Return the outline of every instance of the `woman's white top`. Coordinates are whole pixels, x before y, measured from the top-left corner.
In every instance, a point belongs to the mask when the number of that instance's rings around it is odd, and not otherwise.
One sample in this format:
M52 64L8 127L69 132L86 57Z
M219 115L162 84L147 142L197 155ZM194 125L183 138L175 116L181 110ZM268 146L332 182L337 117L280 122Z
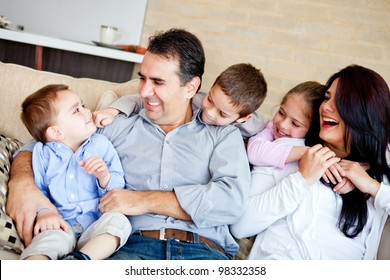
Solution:
M309 187L298 171L298 162L292 162L282 169L271 167L254 167L252 173L251 194L247 203L247 208L244 214L238 222L230 227L234 237L241 238L257 235L255 242L247 259L375 259L384 225L390 211L390 185L382 183L375 200L371 197L368 201L368 221L362 232L356 237L352 239L345 236L338 227L338 220L342 204L342 198L330 188L318 181ZM304 145L303 139L284 138L276 140L291 145Z

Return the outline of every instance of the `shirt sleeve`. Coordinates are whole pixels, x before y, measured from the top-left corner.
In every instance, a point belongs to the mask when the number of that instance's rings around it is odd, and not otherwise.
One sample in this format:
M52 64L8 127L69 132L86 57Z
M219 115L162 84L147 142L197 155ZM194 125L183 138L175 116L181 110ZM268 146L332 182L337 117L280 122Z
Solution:
M34 146L35 146L37 142L36 140L32 140L30 141L26 144L24 145L13 154L13 158L18 154L21 152L26 151L33 152Z
M237 221L244 210L244 203L249 195L250 181L250 171L242 137L238 129L231 127L227 127L231 132L221 138L215 147L209 162L209 170L211 178L206 184L199 184L187 186L181 186L173 188L181 206L191 217L197 227L202 228L231 224Z
M382 209L386 211L386 213L390 215L390 187L389 185L382 182L378 192L376 196L374 201L374 205L376 209Z
M196 109L200 109L202 106L203 99L204 99L207 94L208 93L202 92L198 92L193 96L192 101L192 105L194 112Z
M269 117L266 115L259 112L254 112L253 114L252 112L252 117L245 122L243 123L236 123L235 125L240 131L242 135L245 140L255 135L264 129L269 121Z
M106 164L111 174L110 181L105 189L100 188L99 184L99 195L101 196L110 190L118 188L122 189L125 187L124 172L117 152L109 140L103 136L99 137L104 139L99 141L104 142L99 145L101 147L106 146L105 153L102 158ZM99 182L97 179L97 184Z
M130 94L123 96L111 104L109 107L114 108L120 111L127 116L131 115L133 113L138 114L143 107L143 103L141 98L139 94Z
M283 168L286 162L286 160L293 146L288 145L284 145L278 144L274 142L273 129L272 121L270 121L263 130L258 133L254 136L249 139L247 149L249 162L254 165L259 166L274 166L279 168Z
M264 230L277 220L286 216L291 213L296 209L303 198L310 194L309 188L299 172L296 172L286 177L275 186L262 193L254 195L249 197L246 203L246 208L243 214L237 223L233 224L230 228L233 235L237 238L241 238L253 236Z
M34 177L34 182L38 188L47 198L49 194L49 192L48 185L46 181L46 173L48 161L44 154L43 145L41 142L34 142L35 146L33 147L32 160L32 165Z

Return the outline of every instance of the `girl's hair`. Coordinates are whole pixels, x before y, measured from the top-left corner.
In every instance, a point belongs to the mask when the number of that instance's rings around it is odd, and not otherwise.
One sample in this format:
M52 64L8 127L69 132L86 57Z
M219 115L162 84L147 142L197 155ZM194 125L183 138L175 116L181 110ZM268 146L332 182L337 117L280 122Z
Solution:
M370 167L367 173L373 178L380 182L385 178L390 179L390 169L386 160L386 152L390 137L390 90L384 79L377 73L372 70L356 65L351 65L332 75L326 84L327 90L337 78L338 84L336 91L336 103L337 109L345 125L345 147L349 147L350 153L346 159L358 162L364 162L368 163ZM367 200L369 196L363 193L356 187L353 191L342 195L343 204L340 215L338 224L340 229L347 237L354 238L362 231L367 221L368 210L367 209Z
M56 104L58 96L57 93L61 91L69 89L67 85L57 84L52 84L44 87L35 92L30 95L23 101L22 106L21 119L27 129L34 139L41 142L46 143L46 132L47 128L51 126L56 119L57 111Z
M318 137L319 131L319 125L318 127L319 119L319 107L324 99L326 90L326 86L314 81L308 81L299 84L288 91L283 98L281 102L281 106L285 103L288 97L292 95L303 95L305 101L307 105L305 115L311 124L318 124L316 125L310 125L308 132L306 134L306 138L312 138L311 135L317 135Z

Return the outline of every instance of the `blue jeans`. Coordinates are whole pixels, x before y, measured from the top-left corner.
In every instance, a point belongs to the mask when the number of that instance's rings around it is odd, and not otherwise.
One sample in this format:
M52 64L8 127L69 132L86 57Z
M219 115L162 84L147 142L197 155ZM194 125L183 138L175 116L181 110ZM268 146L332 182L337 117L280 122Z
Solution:
M231 260L234 256L227 255L202 243L190 243L177 241L172 237L167 240L163 240L141 236L136 233L129 237L128 242L108 259L113 260Z

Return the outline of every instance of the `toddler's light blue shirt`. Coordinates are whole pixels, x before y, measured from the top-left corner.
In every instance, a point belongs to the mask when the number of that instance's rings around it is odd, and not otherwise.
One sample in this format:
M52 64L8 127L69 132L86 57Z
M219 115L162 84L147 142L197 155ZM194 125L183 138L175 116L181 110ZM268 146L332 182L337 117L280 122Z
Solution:
M57 208L62 217L72 225L75 223L81 224L84 230L92 223L98 219L101 214L98 209L98 204L102 195L115 188L124 188L124 176L122 167L117 152L107 138L98 134L94 134L82 144L75 153L70 148L59 142L51 142L44 144L38 141L34 147L32 161L35 183L38 187L50 200ZM106 189L102 189L99 185L98 181L94 175L86 173L83 167L79 165L79 161L83 161L94 156L101 157L107 165L111 174L111 178Z

